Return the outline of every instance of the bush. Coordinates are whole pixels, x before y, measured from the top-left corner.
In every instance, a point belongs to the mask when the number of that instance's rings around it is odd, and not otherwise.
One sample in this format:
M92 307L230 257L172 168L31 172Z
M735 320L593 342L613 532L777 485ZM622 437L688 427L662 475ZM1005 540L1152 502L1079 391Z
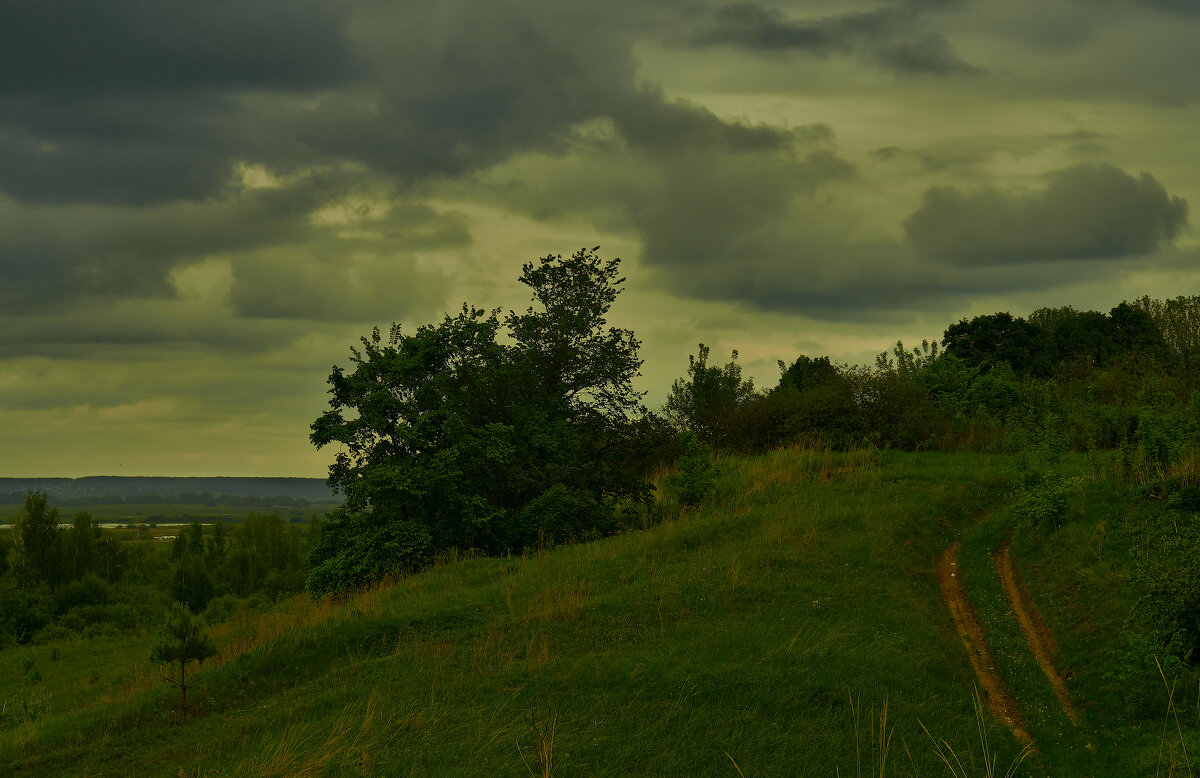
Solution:
M1075 480L1052 475L1043 479L1040 483L1024 489L1014 508L1018 514L1034 527L1044 532L1054 531L1061 527L1068 514L1070 505L1070 497L1077 484Z
M50 622L55 611L53 599L49 589L43 586L32 589L20 589L8 578L0 578L0 634L6 634L19 643L27 643L41 629Z
M525 506L517 520L518 534L513 540L514 547L543 546L580 539L586 530L605 530L613 523L612 512L607 511L588 495L575 494L563 485L557 483Z
M375 516L373 512L351 513L340 510L332 514L331 520L323 526L321 543L312 549L308 559L310 567L305 586L317 599L335 592L367 586L389 575L422 566L430 560L432 540L429 528L423 524L400 519L391 521Z
M108 602L110 595L110 588L108 584L98 577L89 574L78 580L73 581L59 588L55 596L56 602L60 612L66 612L77 606L86 605L102 605Z
M231 618L237 610L239 600L231 594L226 594L211 599L202 615L206 623L214 625L224 622Z
M715 491L716 483L719 472L713 460L710 449L699 441L697 437L691 433L685 433L683 437L683 447L685 452L678 462L676 471L665 479L664 484L673 491L683 505L692 506L699 504Z
M53 642L75 639L79 637L79 633L62 624L55 623L46 626L37 632L33 637L31 642L35 645L43 645Z

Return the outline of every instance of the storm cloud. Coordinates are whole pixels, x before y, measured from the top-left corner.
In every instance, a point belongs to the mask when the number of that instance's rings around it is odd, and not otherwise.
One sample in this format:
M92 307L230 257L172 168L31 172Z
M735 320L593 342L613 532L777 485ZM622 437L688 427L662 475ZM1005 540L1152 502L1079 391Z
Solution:
M943 35L921 23L920 17L924 4L912 2L892 4L879 9L805 18L790 18L778 9L749 2L739 2L713 9L690 41L695 46L727 46L758 53L797 53L825 57L836 54L860 56L901 73L943 75L974 72L978 69L961 59ZM947 2L933 5L952 5Z
M989 187L965 191L956 187L937 187L927 190L920 208L904 223L907 240L922 255L941 262L971 266L1051 260L1108 259L1143 255L1172 242L1187 224L1188 203L1180 197L1169 195L1153 175L1144 172L1137 178L1111 165L1082 166L1068 168L1049 175L1044 190L1028 192L1011 192Z
M0 423L20 453L9 474L84 474L102 467L113 449L148 467L317 475L323 468L306 443L306 426L323 407L327 371L372 325L419 325L462 303L521 308L527 293L515 281L523 261L588 245L624 259L629 282L612 315L646 342L645 389L661 397L697 339L743 350L748 370L794 356L799 343L852 361L894 342L900 329L986 310L1062 304L1107 309L1126 296L1200 291L1197 243L1187 229L1187 203L1200 196L1200 160L1192 137L1200 114L1196 6L1174 0L1049 0L1036 6L992 0L702 0L558 2L554 0L245 0L192 8L133 0L10 2L0 30ZM184 436L196 443L192 460L171 452Z

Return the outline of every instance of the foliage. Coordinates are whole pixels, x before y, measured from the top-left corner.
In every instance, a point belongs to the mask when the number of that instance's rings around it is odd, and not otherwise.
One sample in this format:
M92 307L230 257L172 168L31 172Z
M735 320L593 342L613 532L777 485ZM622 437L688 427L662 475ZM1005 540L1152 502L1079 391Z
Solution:
M201 613L214 593L214 585L211 577L204 564L202 557L187 554L180 561L173 574L170 589L171 595L194 613Z
M731 442L733 417L737 410L755 397L753 382L742 378L741 366L737 363L738 353L733 351L729 362L725 366L709 365L710 349L701 342L696 356L689 355L689 365L686 379L682 378L675 381L663 407L664 416L679 429L690 432L702 443L709 446L724 446Z
M26 496L25 505L16 518L16 529L18 541L18 559L25 581L35 585L41 583L53 585L60 580L62 569L62 545L58 525L58 510L50 507L46 493L32 492Z
M673 490L682 504L688 506L694 506L701 503L715 491L719 470L715 464L709 447L700 442L693 433L685 433L682 437L683 453L678 461L676 470L666 480L666 485Z
M216 646L189 609L180 604L171 612L164 623L160 639L151 649L150 659L153 664L166 666L162 676L180 689L180 709L184 719L187 715L187 691L189 684L187 677L187 666L193 662L202 663L217 653Z
M431 560L432 539L428 526L418 522L379 518L368 512L352 513L347 509L340 509L331 515L323 530L320 543L313 548L308 557L309 571L305 586L314 597L320 597L346 590L364 587L391 574L397 574L422 566Z
M406 335L396 324L385 340L377 329L352 352L355 369L350 374L336 366L330 377L330 409L312 425L312 441L319 447L336 443L344 447L330 467L329 484L346 495L344 510L332 514L310 556L309 590L323 594L361 585L425 561L431 553L453 548L500 552L525 548L537 542L538 516L570 499L581 508L570 527L555 519L559 532L605 531L613 499L646 500L651 487L632 462L643 431L629 417L639 406L640 395L631 388L639 367L638 342L629 331L607 326L606 314L619 292L618 260L606 261L585 248L566 260L554 255L525 265L520 281L531 288L535 305L522 314L510 312L503 323L513 344L501 344L499 314L464 305L460 313ZM364 557L362 536L374 541Z
M1007 363L1019 373L1040 376L1047 375L1051 368L1047 333L1020 317L1014 317L1009 313L1003 312L990 315L977 316L969 321L964 319L947 327L942 341L947 351L972 366L986 372L1002 362Z

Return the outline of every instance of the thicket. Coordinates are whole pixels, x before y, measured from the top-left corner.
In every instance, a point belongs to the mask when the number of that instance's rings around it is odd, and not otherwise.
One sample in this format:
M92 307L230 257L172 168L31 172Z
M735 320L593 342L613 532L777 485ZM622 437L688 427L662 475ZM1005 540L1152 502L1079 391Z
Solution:
M319 532L320 522L315 516L307 536L275 514L250 514L243 524L231 528L219 522L205 528L197 519L180 531L173 543L154 542L145 531L126 540L104 527L84 510L76 513L67 527L60 526L60 514L44 493L29 493L10 533L0 536L0 648L14 644L106 636L140 631L160 624L174 603L180 603L211 622L226 619L239 607L262 608L281 596L303 591L308 538Z

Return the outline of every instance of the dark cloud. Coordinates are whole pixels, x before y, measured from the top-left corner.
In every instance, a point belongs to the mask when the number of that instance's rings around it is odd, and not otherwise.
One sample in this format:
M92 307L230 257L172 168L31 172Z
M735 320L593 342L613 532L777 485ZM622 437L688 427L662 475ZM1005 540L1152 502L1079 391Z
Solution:
M219 89L309 90L314 87L343 83L356 72L356 60L344 37L348 6L320 0L256 0L252 2L160 3L137 0L106 0L102 4L83 0L42 0L6 4L0 35L0 95L34 95L43 100L83 97Z
M715 265L734 269L753 257L773 235L779 235L793 218L798 201L830 182L854 175L854 167L828 149L802 154L785 155L750 153L708 156L701 160L687 155L671 159L664 164L661 195L634 217L644 239L643 262L653 267L677 268L688 274L699 267Z
M802 20L789 18L779 10L748 2L739 2L714 9L690 41L695 46L727 46L759 53L801 53L823 57L837 54L862 56L899 73L943 75L974 72L978 69L962 60L942 34L922 26L918 18L925 8L956 4L911 2L896 4L865 12L853 12Z
M1165 12L1189 16L1200 17L1200 5L1193 0L1134 0L1135 4L1143 7L1147 6Z
M577 123L610 117L633 144L756 147L787 142L777 130L723 122L701 107L667 99L655 86L640 83L631 51L633 25L673 11L631 4L625 14L580 5L569 13L541 0L483 3L472 0L423 0L393 5L333 0L250 0L188 10L127 0L103 5L55 0L19 5L0 31L0 190L26 202L151 204L176 199L203 199L218 192L237 160L257 161L283 173L349 161L408 185L472 173L524 152L561 148Z
M1045 189L1032 192L1011 192L989 187L968 191L952 187L935 187L926 191L923 202L904 224L908 242L922 255L941 262L968 266L1073 259L1104 259L1143 255L1173 241L1187 224L1187 201L1169 195L1158 181L1147 172L1136 178L1115 167L1080 165L1050 175Z
M973 172L993 163L999 158L1025 159L1051 151L1063 151L1080 158L1093 158L1103 153L1110 138L1104 134L1083 129L1062 133L1015 135L983 135L944 139L933 145L912 149L891 146L874 149L870 153L873 158L882 162L914 160L927 172L966 171Z
M262 136L254 110L245 108L242 97L269 93L303 95L346 84L366 74L346 35L349 6L335 0L262 0L192 4L115 0L98 4L81 0L41 0L8 4L0 30L0 190L25 201L52 203L94 202L142 205L163 200L210 197L223 183L233 160L271 142Z
M325 201L336 181L314 175L289 187L232 192L219 200L169 203L154 207L90 206L53 207L0 201L0 300L10 313L30 309L71 308L82 298L167 297L174 293L168 274L175 265L215 253L302 242L315 234L307 215Z

